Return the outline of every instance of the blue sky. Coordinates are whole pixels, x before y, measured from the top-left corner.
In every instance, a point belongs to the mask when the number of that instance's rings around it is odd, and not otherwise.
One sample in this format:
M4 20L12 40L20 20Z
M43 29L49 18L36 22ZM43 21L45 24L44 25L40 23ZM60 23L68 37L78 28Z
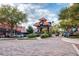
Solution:
M44 18L48 19L48 21L52 22L53 20L56 24L57 23L59 22L58 17L58 15L61 9L63 9L63 8L71 6L73 3L69 4L70 3L23 3L25 4L21 3L10 3L10 5L15 6L17 6L19 10L23 11L28 15L27 20L28 18L28 22L25 22L19 25L23 26L27 27L26 28L30 25L34 27L33 24L37 22L38 22L41 17L46 17Z
M37 19L41 19L39 18L44 17L48 19L48 21L52 22L53 20L56 24L57 23L59 22L58 17L58 13L59 15L60 10L66 7L68 7L73 4L65 3L38 3L40 4L36 3L37 4L33 3L31 4L27 3L29 4L25 3L27 4L17 4L20 10L21 8L21 10L24 9L24 10L28 15L28 22L26 23L22 23L23 27L25 24L26 27L30 25L34 26L33 25L34 23L40 21Z
M45 6L44 4L43 8L47 9L53 12L57 13L63 8L68 6L70 4L66 3L49 3ZM43 4L42 3L42 5L43 5Z

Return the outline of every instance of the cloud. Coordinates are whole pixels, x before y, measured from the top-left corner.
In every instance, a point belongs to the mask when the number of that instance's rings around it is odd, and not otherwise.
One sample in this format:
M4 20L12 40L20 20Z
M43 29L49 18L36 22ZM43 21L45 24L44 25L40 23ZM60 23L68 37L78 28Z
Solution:
M31 25L33 26L34 23L40 21L38 19L42 17L44 17L48 19L48 21L53 22L51 21L55 21L55 23L58 19L57 15L55 14L51 11L47 9L42 8L44 7L48 4L36 4L30 3L32 4L28 3L23 3L25 4L21 3L16 3L12 4L9 5L12 5L17 6L19 10L24 11L28 16L27 20L28 18L28 22L25 22L19 25L24 26L27 28L30 24Z
M75 3L70 3L69 6L71 6Z
M34 23L40 21L38 19L42 17L44 17L48 19L48 21L53 22L51 21L56 21L54 22L58 21L58 19L57 15L52 12L51 11L47 9L43 9L44 5L45 6L47 5L35 4L18 4L19 9L22 10L26 11L27 15L28 13L28 19L27 17L28 21L28 22L21 25L24 26L27 28L27 26L32 25L32 27Z

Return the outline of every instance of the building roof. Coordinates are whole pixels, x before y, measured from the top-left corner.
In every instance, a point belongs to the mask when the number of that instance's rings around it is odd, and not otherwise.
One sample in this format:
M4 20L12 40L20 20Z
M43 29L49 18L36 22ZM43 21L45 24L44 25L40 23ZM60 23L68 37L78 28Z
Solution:
M10 23L9 25L7 22L3 22L5 23L0 23L0 28L3 29L9 29L7 30L11 29ZM26 28L22 26L14 26L13 30L15 30L21 32L26 32Z

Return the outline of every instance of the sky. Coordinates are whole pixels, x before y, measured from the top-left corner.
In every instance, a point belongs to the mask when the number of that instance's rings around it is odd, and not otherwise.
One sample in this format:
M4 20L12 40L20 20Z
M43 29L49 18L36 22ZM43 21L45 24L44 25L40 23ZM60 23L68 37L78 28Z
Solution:
M49 22L55 21L53 22L58 23L59 22L58 17L58 15L60 11L61 10L66 7L69 7L71 5L67 3L43 3L39 4L41 3L37 4L39 3L33 4L35 3L29 4L25 3L27 4L16 4L19 5L20 10L21 9L25 8L24 9L26 13L27 15L28 13L28 19L27 17L28 21L27 23L23 23L20 25L25 26L26 26L26 29L28 25L29 26L30 25L34 27L33 24L37 22L38 22L41 17L45 17ZM20 8L21 7L23 8Z
M58 15L60 11L61 10L66 7L68 7L72 5L73 4L65 3L10 3L10 5L15 6L17 6L19 10L20 10L26 13L28 16L27 18L28 22L25 22L19 25L26 27L26 28L30 25L34 27L33 24L37 22L38 22L41 17L45 17L49 22L55 21L53 22L58 23L59 22L58 17ZM5 4L5 3L4 2L4 4ZM0 3L0 5L1 5L1 4Z

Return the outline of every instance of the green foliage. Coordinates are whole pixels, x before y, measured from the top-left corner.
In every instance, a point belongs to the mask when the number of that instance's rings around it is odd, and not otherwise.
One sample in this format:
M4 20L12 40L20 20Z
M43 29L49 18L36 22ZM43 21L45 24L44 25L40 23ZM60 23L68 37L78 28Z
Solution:
M60 23L60 27L64 29L65 29L70 26L70 27L73 26L71 27L76 27L78 25L78 21L70 19L68 20L61 20Z
M68 25L69 26L72 26L73 24L71 19L67 20L61 20L60 23L60 27L66 29Z
M48 28L43 28L41 32L41 33L45 33L48 32L47 29Z
M79 3L74 3L70 8L70 15L73 20L79 20Z
M29 33L27 37L29 38L32 38L39 37L39 35L34 33L30 34Z
M52 32L50 32L48 34L50 38L52 36Z
M28 26L27 32L30 34L34 32L32 31L34 31L32 26Z
M26 19L26 14L21 11L18 9L16 8L18 7L9 6L11 5L2 5L0 8L0 22L6 22L10 24L12 29L13 29L14 26L28 19Z
M13 30L13 28L22 22L27 21L26 17L27 19L27 15L23 12L18 9L16 9L18 8L13 6L7 5L1 5L0 8L0 23L4 23L5 22L10 25L11 30ZM10 33L12 37L13 34L13 31L9 31L12 33Z
M46 33L42 34L41 33L41 38L46 38L50 36Z
M70 18L69 17L69 8L64 8L60 11L59 16L59 20L66 19Z
M59 14L59 19L61 20L60 23L61 28L67 28L69 26L73 26L73 27L78 25L79 23L79 3L74 3L73 5L67 8L62 9Z
M56 24L52 26L52 31L51 31L53 34L59 31L59 25Z
M41 34L41 38L45 38L53 36L52 35L52 33L50 32L43 32L45 33Z

